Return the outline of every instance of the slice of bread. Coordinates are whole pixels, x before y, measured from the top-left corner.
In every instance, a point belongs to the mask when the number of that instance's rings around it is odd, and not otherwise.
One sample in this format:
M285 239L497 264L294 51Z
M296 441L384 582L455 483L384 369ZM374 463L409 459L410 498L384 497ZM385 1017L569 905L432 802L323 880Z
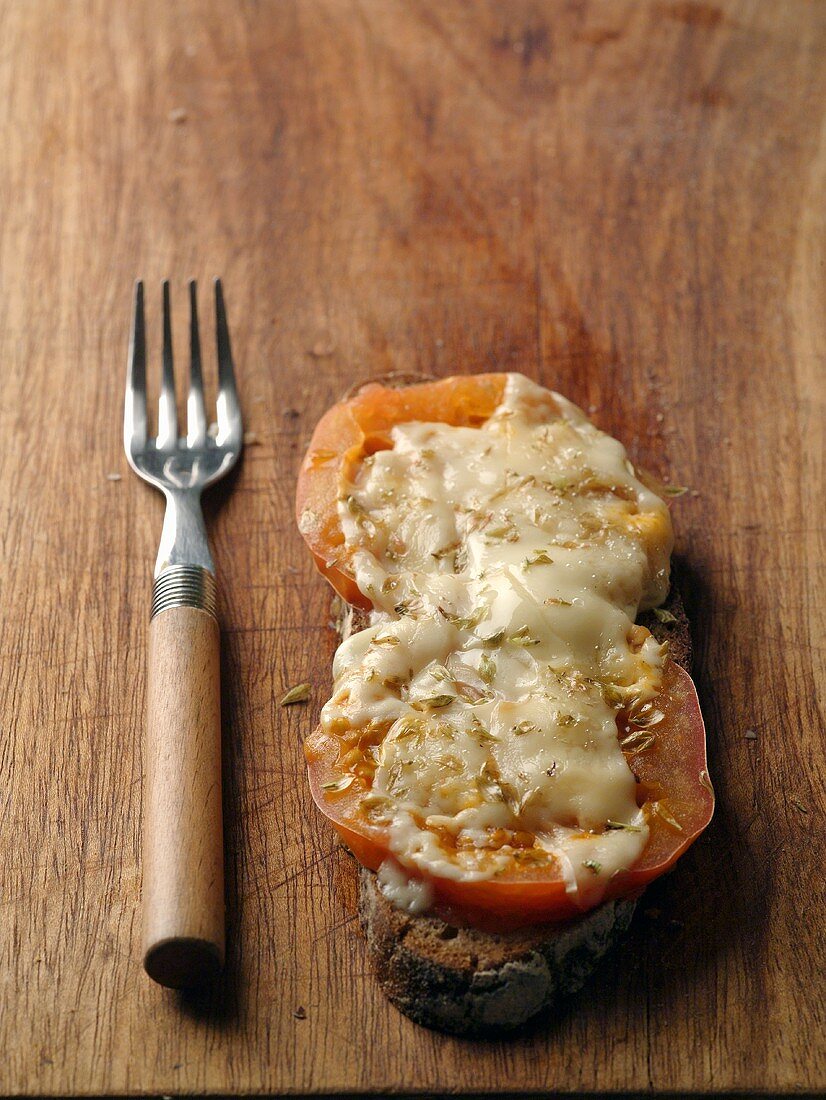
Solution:
M612 900L574 921L495 934L468 928L454 928L438 918L424 915L410 916L391 904L380 891L375 874L360 867L359 913L372 963L381 986L394 1005L419 1024L459 1035L485 1037L517 1028L563 995L578 991L602 957L629 926L636 904L633 900Z
M625 898L607 902L576 920L536 926L507 933L494 934L471 928L456 928L433 916L412 916L396 908L380 891L376 874L362 867L359 872L359 914L373 968L384 991L398 1009L420 1024L458 1035L484 1037L512 1031L563 997L579 990L601 959L628 929L637 901ZM660 614L645 612L638 619L661 642L668 641L671 657L690 672L691 644L688 620L675 580ZM366 615L337 601L334 618L342 640L366 625Z

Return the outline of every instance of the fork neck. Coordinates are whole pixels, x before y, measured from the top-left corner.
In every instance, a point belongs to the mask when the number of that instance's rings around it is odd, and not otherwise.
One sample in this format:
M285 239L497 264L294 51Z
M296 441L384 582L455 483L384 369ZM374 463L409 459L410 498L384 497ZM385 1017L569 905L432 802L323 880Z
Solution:
M166 508L160 544L155 569L155 578L174 565L197 565L214 574L214 567L210 552L201 506L200 491L190 488L185 489L165 488Z

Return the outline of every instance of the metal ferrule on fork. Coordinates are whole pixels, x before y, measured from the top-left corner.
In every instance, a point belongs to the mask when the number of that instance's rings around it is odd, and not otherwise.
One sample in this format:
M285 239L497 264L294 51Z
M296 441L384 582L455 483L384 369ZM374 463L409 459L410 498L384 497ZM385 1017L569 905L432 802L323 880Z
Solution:
M176 565L167 569L155 578L153 585L150 620L163 611L179 607L189 607L205 611L217 619L217 586L214 576L202 566L194 565Z

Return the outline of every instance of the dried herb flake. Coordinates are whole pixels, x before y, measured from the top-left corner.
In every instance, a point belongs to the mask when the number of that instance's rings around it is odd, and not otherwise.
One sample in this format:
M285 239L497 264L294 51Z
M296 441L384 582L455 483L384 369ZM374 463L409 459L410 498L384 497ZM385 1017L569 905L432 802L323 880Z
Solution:
M351 774L342 777L336 780L325 783L321 785L322 790L334 793L339 793L348 789L355 780L355 776Z
M496 671L496 663L488 654L482 653L480 658L479 667L479 675L483 682L487 684L491 684L494 678Z
M455 701L456 696L449 694L440 694L420 700L418 700L411 704L416 709L440 709L450 705Z
M671 612L664 608L657 607L652 609L654 615L658 621L664 624L675 624L678 620Z
M286 706L309 701L311 690L311 683L300 683L290 688L281 699L279 705Z
M523 568L527 569L536 565L548 564L550 565L554 564L553 560L543 548L535 552L526 559L523 564Z

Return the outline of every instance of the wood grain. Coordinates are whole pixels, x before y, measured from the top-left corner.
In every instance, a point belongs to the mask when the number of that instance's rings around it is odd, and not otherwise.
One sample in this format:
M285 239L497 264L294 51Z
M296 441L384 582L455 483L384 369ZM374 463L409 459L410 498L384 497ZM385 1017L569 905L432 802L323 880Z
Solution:
M222 752L220 686L220 641L217 620L207 611L189 607L172 607L152 617L149 627L147 670L147 713L143 755L142 890L143 921L141 950L145 969L154 980L171 988L191 988L215 980L225 959L225 919L222 810Z
M0 884L0 1093L329 1092L814 1092L825 1087L823 974L824 392L824 6L799 0L701 3L697 0L281 0L7 1L0 5L0 274L0 599L4 630L0 658ZM327 592L304 552L291 515L295 473L311 427L330 402L354 380L393 368L434 372L517 368L579 401L647 467L693 489L674 506L682 556L693 580L690 604L719 810L707 835L648 896L627 942L578 1001L512 1043L468 1043L425 1032L398 1015L375 988L353 917L354 871L315 811L303 780L301 744L326 694L334 645ZM119 437L131 280L173 278L182 350L186 277L224 276L247 428L257 434L233 483L214 490L209 517L222 588L228 955L224 983L212 998L182 997L154 986L140 969L141 756L150 575L160 529L162 502L128 473ZM278 708L282 691L303 679L314 685L311 705ZM158 287L150 335L160 347Z

